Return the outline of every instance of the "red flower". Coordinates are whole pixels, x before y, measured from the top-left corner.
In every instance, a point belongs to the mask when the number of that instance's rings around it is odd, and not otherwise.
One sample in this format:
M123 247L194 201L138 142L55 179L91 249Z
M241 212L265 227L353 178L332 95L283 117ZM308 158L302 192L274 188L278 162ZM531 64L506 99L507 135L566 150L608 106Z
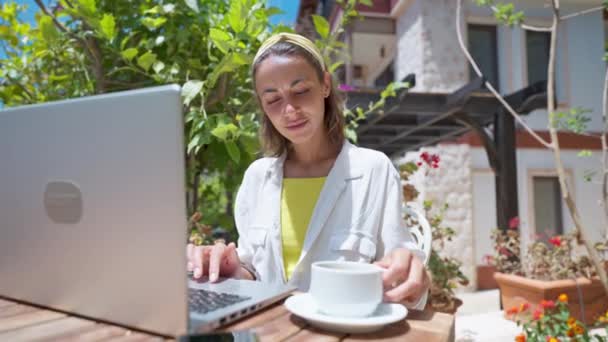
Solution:
M542 318L544 315L542 310L538 309L536 309L533 314L533 316L534 320L538 320Z
M522 312L526 311L528 308L529 310L530 304L526 302L521 304L520 303L519 311Z
M513 254L505 247L500 247L499 251L498 252L503 255L507 256L511 256Z
M560 236L556 236L549 239L549 242L556 247L560 247L562 243L561 238Z
M422 152L420 155L420 159L426 164L430 167L437 169L439 166L440 157L438 155L434 154L430 154L427 152Z
M509 228L512 229L516 229L518 228L520 224L520 220L519 217L514 217L509 220Z
M555 308L555 302L552 300L542 300L540 303L543 309L551 309Z
M519 308L517 307L513 307L507 310L507 315L514 315L518 313L519 312Z

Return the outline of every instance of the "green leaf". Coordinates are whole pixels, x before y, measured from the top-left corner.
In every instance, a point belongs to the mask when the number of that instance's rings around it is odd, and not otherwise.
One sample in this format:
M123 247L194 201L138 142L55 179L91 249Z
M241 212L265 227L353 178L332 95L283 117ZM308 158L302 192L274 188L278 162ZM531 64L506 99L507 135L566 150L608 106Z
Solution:
M357 134L354 129L346 128L344 132L345 133L345 137L352 142L355 143L357 142Z
M224 56L218 65L213 71L210 75L208 79L208 87L213 88L218 79L221 74L230 72L234 71L237 67L249 64L250 60L249 56L241 53L231 53Z
M592 155L592 151L588 150L582 150L578 152L577 156L580 157L591 157Z
M246 65L251 63L252 59L250 56L242 53L234 53L232 56L232 60L235 65L238 66Z
M167 20L167 19L163 17L153 18L149 17L145 17L140 21L150 30L155 30L164 24Z
M59 38L59 33L56 28L51 17L45 15L40 18L39 24L42 37L45 41L51 44L56 42Z
M285 12L280 9L281 8L276 7L272 6L274 7L270 7L265 10L265 14L269 17L280 14L282 14Z
M193 10L194 12L199 13L198 0L184 0L187 6Z
M259 140L256 134L240 134L242 135L238 138L242 146L244 146L246 152L250 155L255 155L259 150Z
M112 41L114 38L116 34L115 20L112 14L104 14L103 17L100 22L101 31L104 37L110 41Z
M154 62L156 62L157 58L156 54L149 51L137 59L137 63L140 67L146 71L148 71Z
M204 82L199 80L190 80L183 85L182 89L181 94L184 98L183 102L187 107L193 99L200 93L204 84Z
M360 3L366 6L371 7L373 6L373 4L372 0L359 0Z
M317 15L312 15L313 22L315 29L320 36L324 39L325 39L329 36L330 28L329 24L325 18L321 16Z
M232 46L231 42L232 38L229 34L224 31L215 28L211 28L209 35L214 44L225 54L230 50Z
M189 153L196 147L197 147L201 137L200 134L198 134L193 137L193 138L188 144L187 149L187 153Z
M232 0L230 3L230 8L228 14L228 20L230 25L236 34L240 32L246 27L247 11L243 0Z
M220 124L215 128L211 131L211 134L219 139L223 141L230 141L234 139L237 135L238 129L238 127L232 123L227 123L229 124Z
M129 61L130 61L138 54L138 50L135 48L129 48L121 52L122 57Z
M228 141L225 143L226 149L230 157L234 162L238 164L240 160L240 151L236 143L231 141Z
M164 63L160 61L156 61L153 65L153 67L152 67L155 72L156 73L158 74L159 73L164 69L165 65Z
M166 14L172 13L174 11L175 7L175 5L173 4L167 4L162 6L163 12Z
M94 16L97 11L96 1L94 0L77 0L78 6L80 10L85 16L90 16L88 17Z
M334 73L340 66L344 64L344 62L342 61L338 61L330 65L329 70L330 73Z
M143 13L146 14L160 14L161 12L161 7L158 5L157 5L153 7L144 11Z

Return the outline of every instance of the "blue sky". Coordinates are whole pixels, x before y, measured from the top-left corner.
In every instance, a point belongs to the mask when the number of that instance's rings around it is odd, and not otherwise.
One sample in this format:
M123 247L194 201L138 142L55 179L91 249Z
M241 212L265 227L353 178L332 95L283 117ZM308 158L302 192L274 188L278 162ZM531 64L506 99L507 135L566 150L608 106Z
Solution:
M271 23L276 24L281 23L286 25L291 26L295 25L295 22L298 11L300 0L268 0L269 5L279 8L285 13L271 17Z
M26 12L22 14L22 19L26 20L30 22L34 22L34 13L38 10L38 6L36 4L34 0L17 0L16 3L20 4L27 5L27 10ZM48 5L49 1L47 0L43 0L43 3Z

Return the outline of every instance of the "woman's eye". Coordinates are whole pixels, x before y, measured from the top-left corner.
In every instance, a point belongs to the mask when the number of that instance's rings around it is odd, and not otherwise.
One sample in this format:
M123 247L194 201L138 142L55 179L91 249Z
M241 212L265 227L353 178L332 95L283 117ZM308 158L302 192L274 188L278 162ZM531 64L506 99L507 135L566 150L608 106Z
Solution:
M298 95L304 94L308 92L310 90L308 89L303 89L305 90L301 90L295 91L295 94Z
M267 105L271 105L278 102L281 99L279 98L274 98L276 99L272 99L266 102Z

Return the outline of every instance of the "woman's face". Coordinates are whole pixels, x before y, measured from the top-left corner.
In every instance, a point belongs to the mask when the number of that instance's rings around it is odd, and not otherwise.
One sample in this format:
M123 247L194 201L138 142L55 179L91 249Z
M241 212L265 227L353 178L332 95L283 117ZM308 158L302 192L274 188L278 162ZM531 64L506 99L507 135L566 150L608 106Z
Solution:
M331 86L329 74L325 72L324 79L320 81L314 67L306 59L296 56L270 56L260 63L255 74L256 82L256 91L265 114L279 133L295 145L299 145L321 137L326 134L323 123L325 108L324 99L329 93Z

